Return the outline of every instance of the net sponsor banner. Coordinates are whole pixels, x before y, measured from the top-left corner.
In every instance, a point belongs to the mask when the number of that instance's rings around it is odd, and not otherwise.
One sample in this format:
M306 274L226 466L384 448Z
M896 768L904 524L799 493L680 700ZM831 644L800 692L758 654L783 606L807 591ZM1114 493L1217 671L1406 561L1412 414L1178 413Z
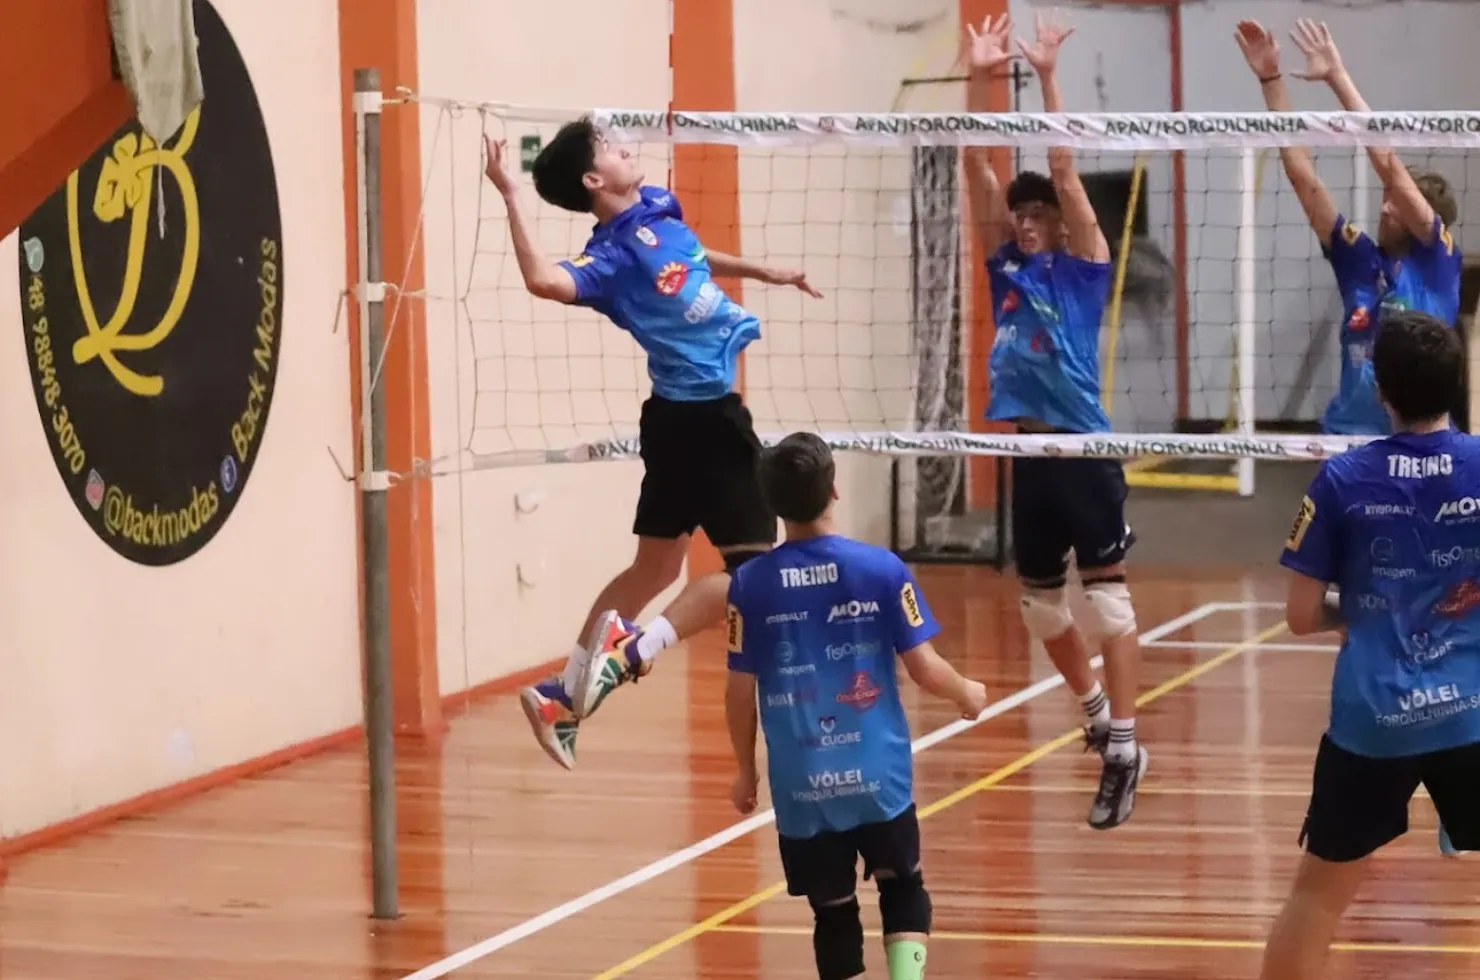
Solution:
M611 138L631 142L715 143L746 146L786 146L830 142L889 146L966 145L1035 147L1068 146L1086 149L1151 150L1382 145L1397 148L1480 147L1480 111L1347 112L1067 113L731 113L597 109L592 116Z

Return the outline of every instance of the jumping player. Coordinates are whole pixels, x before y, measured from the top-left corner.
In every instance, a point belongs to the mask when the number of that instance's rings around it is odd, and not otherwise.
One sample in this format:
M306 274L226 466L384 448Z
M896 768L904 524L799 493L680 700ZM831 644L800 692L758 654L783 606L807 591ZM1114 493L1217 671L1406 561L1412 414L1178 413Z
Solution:
M1029 634L1040 641L1087 714L1086 743L1103 757L1102 777L1088 817L1091 827L1111 829L1129 818L1149 758L1135 734L1139 641L1124 563L1130 540L1123 513L1127 487L1119 460L1072 458L1018 458L1013 464L1012 529L1024 624ZM1068 147L1049 151L1050 176L1022 171L1003 192L984 149L969 149L967 172L972 213L987 261L997 333L989 364L991 394L987 418L1015 423L1021 432L1106 432L1111 427L1100 400L1099 332L1111 276L1109 249ZM1056 70L1060 44L1073 31L1055 18L1038 17L1036 43L1016 42L1040 78L1046 112L1063 111ZM970 32L970 108L984 112L986 75L1008 61L1009 20L1005 17ZM1087 602L1086 637L1073 622L1065 590L1070 551L1075 555ZM1089 643L1103 650L1108 698L1089 665Z
M1371 358L1381 400L1391 415L1394 434L1330 459L1321 468L1303 499L1280 562L1292 571L1285 620L1294 635L1343 630L1332 685L1330 721L1316 756L1311 797L1301 840L1307 852L1266 946L1262 980L1314 980L1321 975L1333 933L1367 871L1367 856L1407 831L1409 800L1422 782L1457 848L1480 849L1480 583L1480 523L1469 504L1480 495L1480 439L1453 430L1447 413L1460 385L1464 363L1457 334L1434 316L1397 310L1378 325ZM1327 585L1339 585L1340 608L1329 605Z
M939 629L908 568L893 553L837 535L832 520L835 466L829 447L815 435L798 432L764 454L760 479L769 503L786 525L785 543L739 568L731 581L727 617L729 667L725 714L739 767L731 795L741 814L755 810L759 780L756 762L757 714L766 739L769 778L788 893L807 898L814 915L813 949L820 980L847 980L864 975L864 939L854 870L861 855L865 877L877 881L889 980L921 980L933 910L921 871L919 826L913 800L911 738L896 679L896 655L919 686L956 704L965 718L976 718L987 705L984 685L964 679L930 644Z
M613 688L647 670L658 651L722 620L729 572L770 549L777 524L764 503L755 473L760 449L749 412L732 388L738 356L760 333L758 319L728 298L711 276L740 276L775 285L791 285L817 297L803 273L769 269L737 257L707 250L683 221L683 211L671 191L643 185L639 166L626 150L612 145L588 118L564 125L533 163L533 179L541 199L571 212L594 214L597 223L581 256L555 262L541 252L520 201L517 178L505 167L505 143L488 139L486 174L504 199L513 247L526 288L537 297L594 308L632 335L647 354L652 393L641 409L640 442L645 469L633 530L638 538L635 558L596 598L563 673L521 691L521 701L537 739L553 760L573 769L577 726ZM681 574L689 534L700 527L723 556L727 572L695 578L662 614L640 632L630 621Z
M1456 204L1447 181L1437 173L1411 173L1390 148L1368 147L1368 155L1385 191L1375 241L1337 212L1329 192L1317 175L1310 152L1304 147L1281 148L1283 167L1333 270L1343 306L1339 387L1322 416L1323 432L1350 435L1385 435L1392 431L1390 417L1379 398L1371 358L1375 325L1391 310L1421 310L1453 328L1458 316L1462 257L1449 230L1458 216ZM1307 60L1306 70L1297 77L1328 83L1346 110L1369 111L1345 67L1326 25L1301 18L1291 36ZM1278 43L1272 32L1250 19L1239 24L1234 37L1261 87L1269 111L1290 111L1291 105L1280 68ZM1467 429L1468 394L1463 380L1450 410L1451 419ZM1441 825L1440 848L1446 854L1456 853Z

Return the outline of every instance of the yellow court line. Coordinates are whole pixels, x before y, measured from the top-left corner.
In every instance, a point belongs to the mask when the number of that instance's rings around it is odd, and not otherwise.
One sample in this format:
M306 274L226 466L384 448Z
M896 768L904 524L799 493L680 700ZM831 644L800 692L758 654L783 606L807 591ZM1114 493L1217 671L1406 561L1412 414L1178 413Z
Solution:
M596 976L592 980L615 980L708 932L784 892L786 882L780 881L643 950ZM1048 742L976 781L918 810L921 819L931 816L1000 783L1045 757L1081 739L1083 730L1076 728ZM1241 654L1285 631L1286 625L1281 622L1227 648L1205 661L1187 670L1140 696L1136 705L1144 706L1198 678Z
M1158 949L1178 948L1240 950L1263 950L1264 940L1219 939L1182 936L1121 936L933 931L930 935L931 941L963 941L989 943L1067 946L1132 947ZM1388 952L1469 955L1480 954L1480 946L1357 941L1333 943L1331 949L1344 952ZM710 930L717 933L811 937L811 927L719 925ZM865 930L865 936L879 939L883 934L877 930Z

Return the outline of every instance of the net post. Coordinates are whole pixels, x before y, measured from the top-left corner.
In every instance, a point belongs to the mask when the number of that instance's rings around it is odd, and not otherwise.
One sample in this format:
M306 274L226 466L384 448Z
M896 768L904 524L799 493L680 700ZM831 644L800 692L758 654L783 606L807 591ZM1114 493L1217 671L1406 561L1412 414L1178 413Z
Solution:
M1241 152L1239 185L1241 206L1237 242L1237 317L1236 346L1238 390L1230 395L1237 399L1237 420L1240 434L1247 436L1254 432L1255 406L1255 361L1256 275L1255 248L1258 169L1258 153L1249 146ZM1254 492L1254 461L1252 456L1243 456L1235 463L1239 496L1251 496Z
M382 280L381 121L382 94L379 70L371 68L355 70L353 108L355 116L357 219L360 280L355 287L359 318L360 464L357 482L362 496L361 507L365 716L369 771L373 918L398 918L398 865L396 852L395 761L389 609L388 494L390 479L386 464L385 393L374 366L385 341L384 318L385 285Z

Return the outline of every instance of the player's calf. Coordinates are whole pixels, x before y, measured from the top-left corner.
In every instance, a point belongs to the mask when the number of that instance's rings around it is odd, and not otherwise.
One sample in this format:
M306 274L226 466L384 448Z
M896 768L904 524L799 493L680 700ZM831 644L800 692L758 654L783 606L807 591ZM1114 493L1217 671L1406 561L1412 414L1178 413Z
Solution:
M920 871L916 869L912 874L903 877L877 876L880 909L888 967L889 980L921 980L926 964L926 942L932 926L933 908Z
M1070 688L1079 699L1088 720L1084 732L1086 749L1103 755L1109 743L1110 723L1110 702L1099 682L1095 680L1083 638L1076 628L1062 580L1037 582L1024 581L1020 598L1020 613L1029 636L1041 643Z
M864 937L860 914L860 907L856 894L845 899L820 902L809 900L814 914L813 948L819 980L851 980L864 974Z
M1086 632L1103 651L1113 697L1103 756L1101 780L1089 814L1089 824L1096 829L1111 829L1129 818L1134 809L1136 792L1149 762L1149 754L1137 741L1134 709L1139 646L1134 608L1123 575L1113 574L1097 577L1093 571L1085 574Z

